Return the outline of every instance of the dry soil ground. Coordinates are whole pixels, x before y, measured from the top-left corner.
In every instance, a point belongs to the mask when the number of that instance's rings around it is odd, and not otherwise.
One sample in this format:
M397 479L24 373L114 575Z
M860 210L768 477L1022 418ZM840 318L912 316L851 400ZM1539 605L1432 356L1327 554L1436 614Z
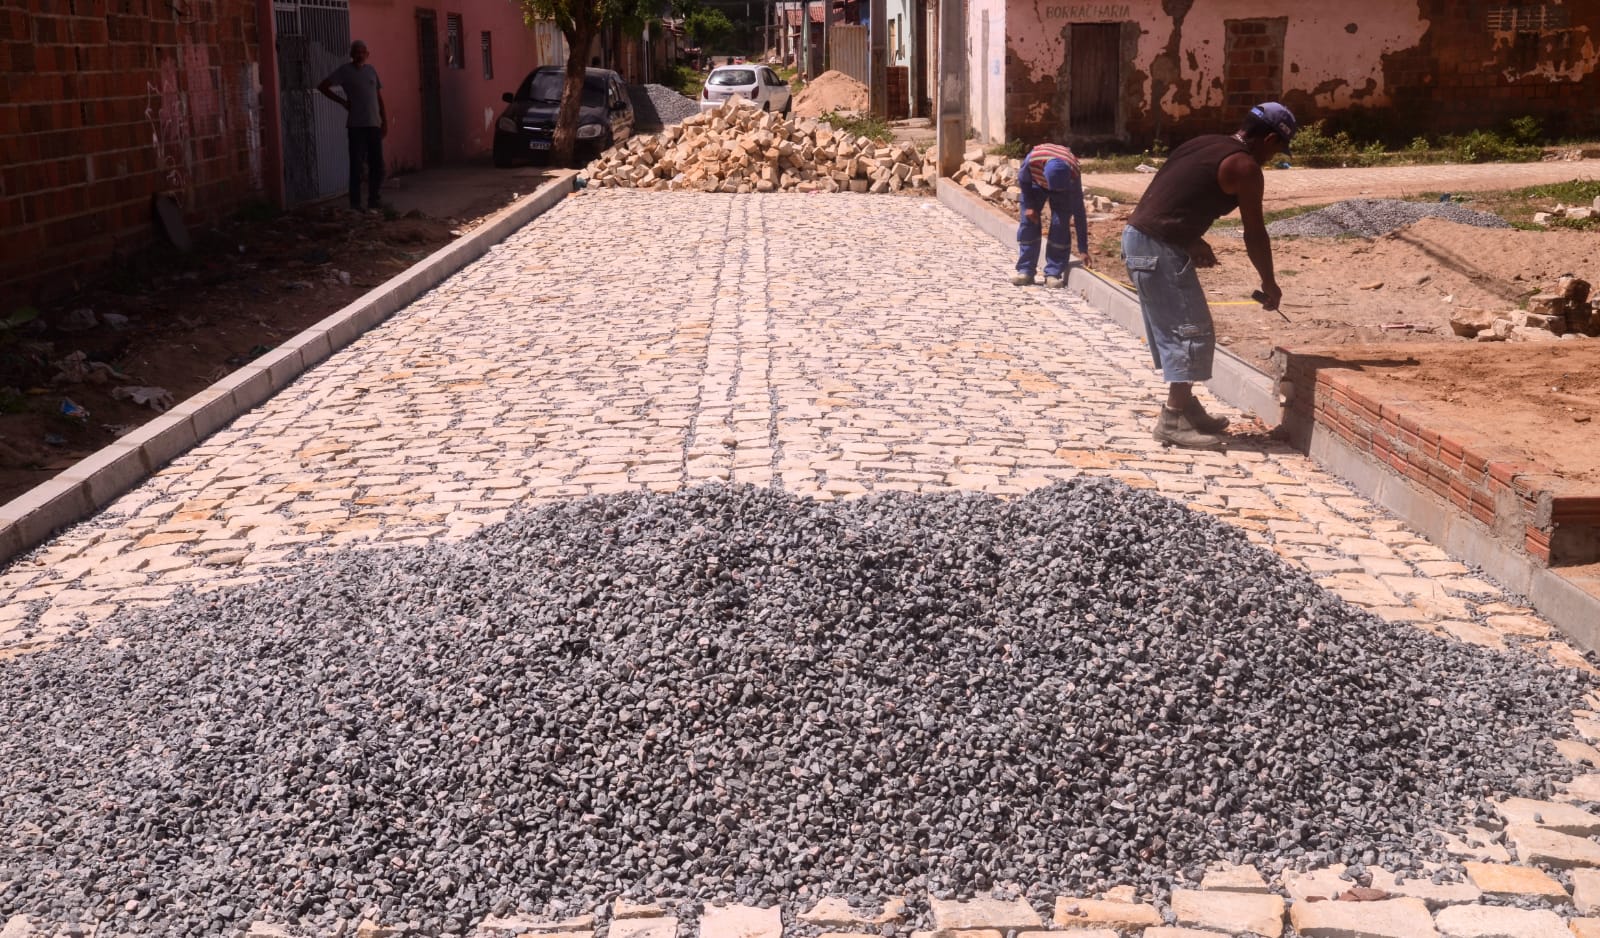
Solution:
M1600 340L1575 338L1549 343L1479 343L1454 337L1449 325L1450 310L1461 305L1505 312L1525 306L1528 296L1553 287L1558 276L1569 273L1600 285L1600 231L1485 229L1434 219L1428 219L1378 238L1282 238L1274 240L1274 254L1287 320L1248 299L1260 282L1236 230L1214 229L1210 237L1220 265L1201 272L1218 330L1219 343L1262 371L1272 371L1272 349L1314 346L1380 374L1395 398L1427 403L1443 419L1481 426L1491 423L1507 440L1565 476L1600 484ZM1123 215L1090 226L1102 255L1101 273L1124 282L1127 276L1112 246L1120 240Z
M155 249L111 269L97 284L67 301L42 309L37 321L0 333L0 503L13 498L156 415L156 408L114 393L120 387L162 388L178 402L348 303L466 231L508 202L512 188L531 191L530 173L523 172L502 191L406 192L403 176L393 200L397 206L420 205L437 216L414 210L380 216L352 214L337 201L256 220L237 219L195 234L196 247L189 255ZM76 311L93 310L95 326L71 329ZM106 314L127 318L121 325L107 325ZM70 357L79 352L86 367L74 367Z

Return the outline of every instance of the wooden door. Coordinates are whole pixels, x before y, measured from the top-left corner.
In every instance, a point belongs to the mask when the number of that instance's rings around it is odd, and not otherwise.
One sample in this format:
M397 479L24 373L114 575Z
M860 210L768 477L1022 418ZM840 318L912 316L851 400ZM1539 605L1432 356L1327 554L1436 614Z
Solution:
M443 160L442 98L440 72L440 45L436 12L430 10L418 10L416 14L418 43L421 109L420 120L421 129L422 161L424 167L439 165Z
M1076 23L1071 25L1070 43L1069 132L1072 136L1113 136L1117 130L1118 103L1120 80L1120 43L1121 25L1117 23Z

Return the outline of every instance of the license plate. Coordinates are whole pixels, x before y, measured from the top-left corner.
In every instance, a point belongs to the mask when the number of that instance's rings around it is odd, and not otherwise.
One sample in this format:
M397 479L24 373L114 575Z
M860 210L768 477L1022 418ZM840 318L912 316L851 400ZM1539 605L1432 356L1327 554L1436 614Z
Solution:
M540 140L531 140L529 143L530 149L537 150L548 150L552 148L552 141Z

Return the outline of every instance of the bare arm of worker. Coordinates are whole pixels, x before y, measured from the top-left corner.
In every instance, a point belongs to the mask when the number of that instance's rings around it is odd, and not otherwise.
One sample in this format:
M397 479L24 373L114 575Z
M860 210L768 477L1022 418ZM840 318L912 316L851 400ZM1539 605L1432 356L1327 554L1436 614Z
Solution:
M325 78L319 85L317 90L325 96L347 110L349 110L349 104L348 100L335 95L332 90L332 75L328 78Z
M380 137L386 137L389 124L387 117L387 113L382 94L381 89L376 92L380 116Z
M1219 169L1219 184L1224 191L1237 197L1248 256L1261 278L1261 289L1268 299L1261 305L1268 310L1277 310L1283 293L1275 279L1270 237L1266 229L1263 209L1264 177L1259 163L1248 154L1238 153L1225 159Z

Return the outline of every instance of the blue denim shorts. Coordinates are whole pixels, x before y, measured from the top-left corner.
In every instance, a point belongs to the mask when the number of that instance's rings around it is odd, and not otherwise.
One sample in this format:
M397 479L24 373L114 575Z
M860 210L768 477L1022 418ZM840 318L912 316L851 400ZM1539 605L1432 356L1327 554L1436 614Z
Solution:
M1148 343L1155 366L1162 370L1165 382L1202 382L1211 379L1216 346L1213 322L1196 270L1186 250L1149 236L1130 225L1124 228L1122 249L1130 278L1138 292Z

